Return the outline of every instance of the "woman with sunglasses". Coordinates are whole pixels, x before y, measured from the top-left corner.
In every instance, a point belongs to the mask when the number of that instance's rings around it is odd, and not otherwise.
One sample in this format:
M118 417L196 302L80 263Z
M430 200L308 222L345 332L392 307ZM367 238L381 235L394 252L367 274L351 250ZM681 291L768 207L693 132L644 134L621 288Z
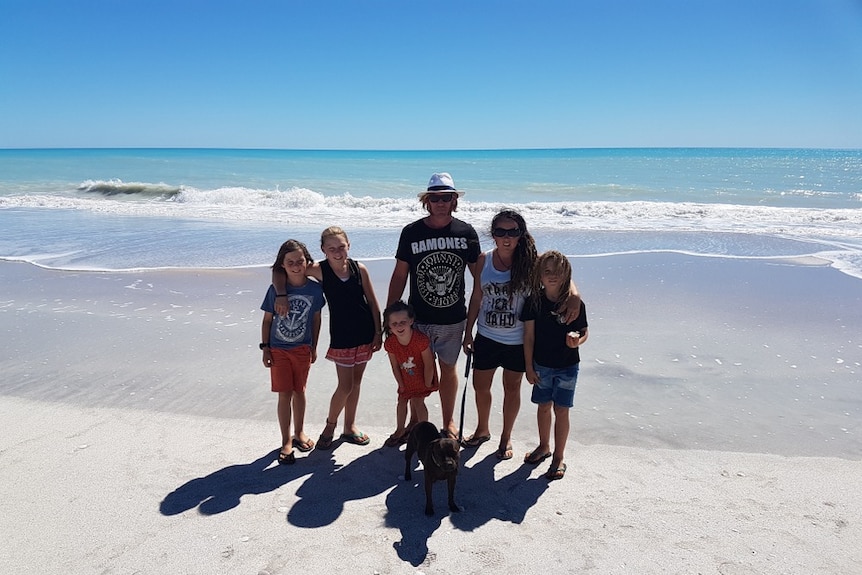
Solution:
M538 258L535 242L521 214L506 208L493 217L490 229L495 245L494 249L479 256L475 283L469 305L463 346L465 353L473 353L473 377L478 419L475 432L463 441L464 447L477 447L491 438L489 421L492 402L491 385L498 366L503 368L503 426L496 455L501 460L512 459L511 433L520 407L520 387L526 368L523 348L524 334L523 322L519 319L524 303L530 292L535 262ZM567 309L579 309L579 296L577 302L568 302ZM577 296L577 288L573 285L573 293ZM477 333L474 340L473 331L475 325Z

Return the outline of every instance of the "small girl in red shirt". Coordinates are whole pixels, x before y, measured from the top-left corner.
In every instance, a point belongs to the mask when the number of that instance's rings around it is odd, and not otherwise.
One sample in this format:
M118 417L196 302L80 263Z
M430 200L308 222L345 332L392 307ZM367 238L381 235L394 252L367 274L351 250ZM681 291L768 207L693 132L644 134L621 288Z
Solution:
M383 326L386 337L384 348L388 354L394 376L398 385L398 399L396 412L397 426L396 430L385 442L386 446L397 446L403 443L407 437L406 425L408 402L410 406L413 422L428 421L428 412L424 402L425 398L438 389L438 384L434 358L428 337L418 330L413 329L414 317L413 307L400 300L387 306L383 313Z

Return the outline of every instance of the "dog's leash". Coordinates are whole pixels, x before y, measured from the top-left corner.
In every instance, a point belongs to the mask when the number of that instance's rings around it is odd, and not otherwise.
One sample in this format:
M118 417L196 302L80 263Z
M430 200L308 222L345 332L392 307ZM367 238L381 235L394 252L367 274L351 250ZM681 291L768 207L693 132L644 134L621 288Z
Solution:
M466 352L466 362L464 388L462 396L458 440L459 444L461 444L463 440L463 430L465 410L465 406L466 396L471 366L472 352Z

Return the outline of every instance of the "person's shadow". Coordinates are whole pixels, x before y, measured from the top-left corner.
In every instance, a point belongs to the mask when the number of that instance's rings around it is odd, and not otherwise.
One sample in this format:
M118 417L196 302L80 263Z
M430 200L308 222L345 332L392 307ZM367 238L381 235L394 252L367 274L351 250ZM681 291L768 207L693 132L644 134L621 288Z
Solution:
M520 465L514 472L496 481L494 475L494 466L500 462L493 453L471 467L465 464L475 455L476 450L461 450L461 461L455 494L456 503L461 507L461 512L450 512L447 505L446 482L436 482L433 489L435 515L429 517L424 515L425 502L424 475L421 471L414 473L414 480L406 482L400 474L398 484L387 496L386 525L400 529L402 539L392 544L400 559L408 562L415 567L425 562L428 554L428 539L440 526L444 515L448 514L453 527L463 531L472 531L494 519L520 524L527 512L538 500L548 487L548 481L542 477L529 479L533 467L525 464ZM403 452L401 452L400 464L403 475Z
M344 465L337 465L331 452L316 450L315 455L320 459L325 454L329 455L328 459L316 463L314 471L295 492L299 500L294 503L287 515L287 521L292 525L304 528L320 527L334 523L342 513L347 502L357 500L371 498L384 492L397 482L396 462L400 461L403 468L403 458L394 457L393 449L384 447L369 452Z
M193 479L182 485L167 495L160 504L160 512L164 515L176 515L197 507L200 514L213 515L227 511L238 506L243 495L271 492L303 475L313 472L307 467L300 465L278 465L271 467L272 463L277 459L279 450L275 450L249 463L231 465L218 470L206 476Z

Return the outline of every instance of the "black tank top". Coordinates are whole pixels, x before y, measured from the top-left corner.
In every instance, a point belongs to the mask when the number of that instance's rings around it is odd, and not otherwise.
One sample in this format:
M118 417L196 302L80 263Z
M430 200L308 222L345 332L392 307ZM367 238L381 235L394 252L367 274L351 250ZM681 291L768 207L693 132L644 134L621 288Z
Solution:
M336 275L327 260L321 261L322 285L329 309L330 317L330 347L337 349L351 348L372 343L376 331L370 307L365 297L360 271L357 262L348 258L348 265L351 275L344 281Z

